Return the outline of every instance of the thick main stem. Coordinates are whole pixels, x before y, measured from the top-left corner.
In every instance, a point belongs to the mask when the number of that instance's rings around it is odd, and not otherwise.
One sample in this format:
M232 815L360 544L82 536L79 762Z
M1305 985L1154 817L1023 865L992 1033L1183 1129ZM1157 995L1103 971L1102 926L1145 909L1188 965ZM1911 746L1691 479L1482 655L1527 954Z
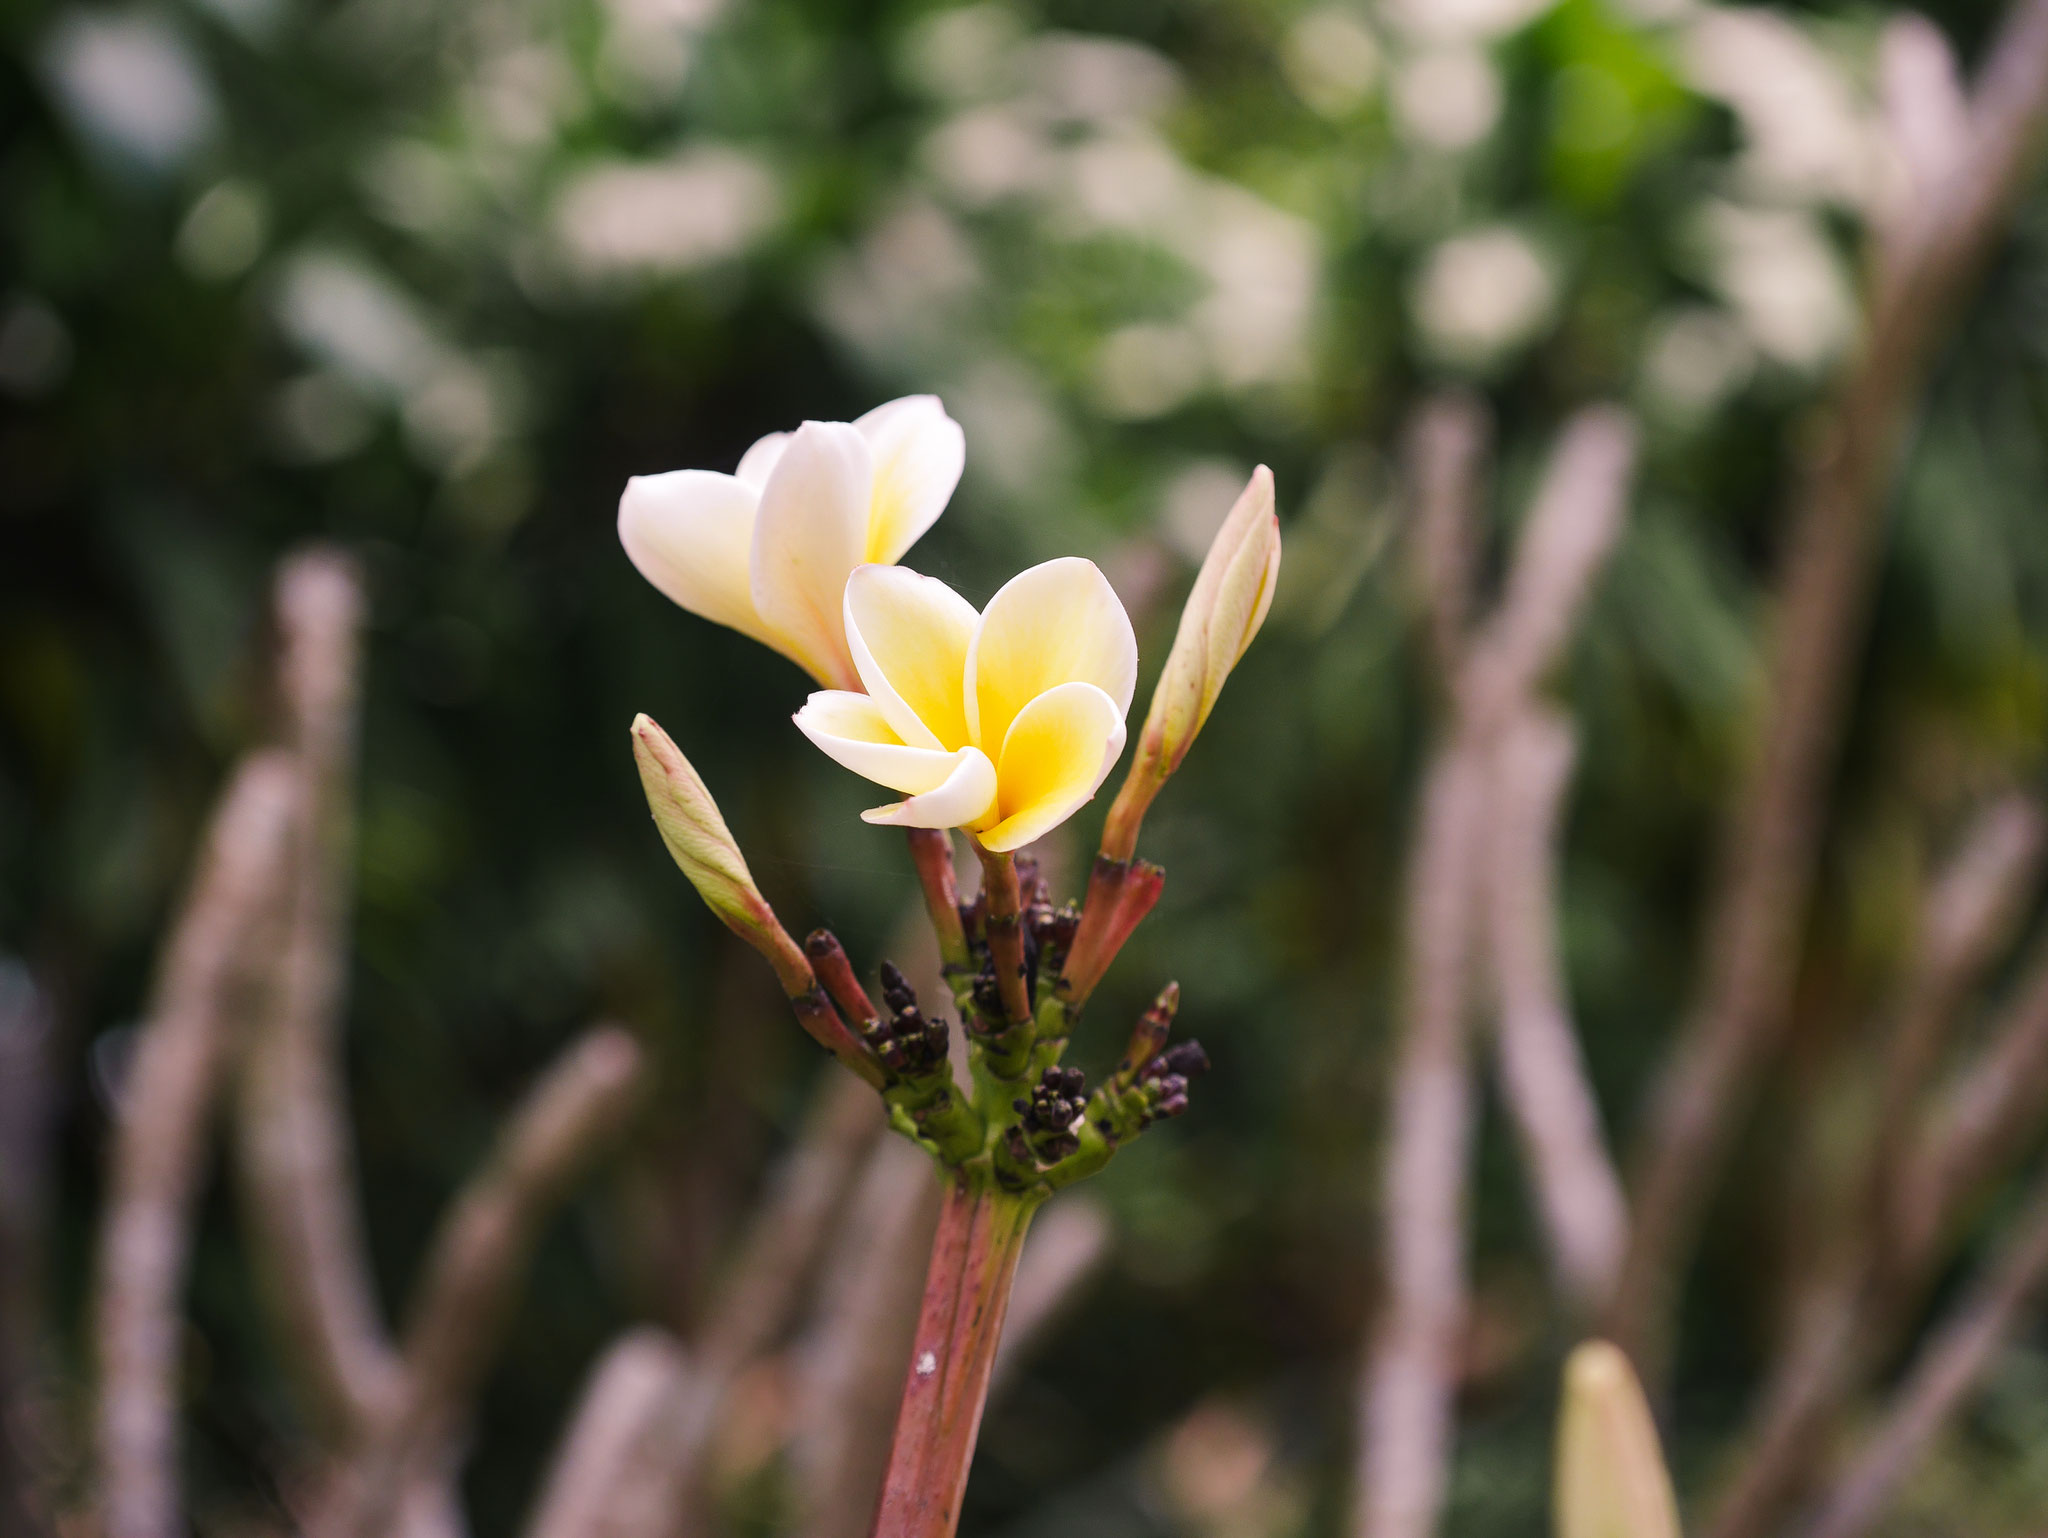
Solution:
M949 1175L872 1538L951 1538L955 1532L1017 1264L1037 1199L1005 1192L959 1171Z

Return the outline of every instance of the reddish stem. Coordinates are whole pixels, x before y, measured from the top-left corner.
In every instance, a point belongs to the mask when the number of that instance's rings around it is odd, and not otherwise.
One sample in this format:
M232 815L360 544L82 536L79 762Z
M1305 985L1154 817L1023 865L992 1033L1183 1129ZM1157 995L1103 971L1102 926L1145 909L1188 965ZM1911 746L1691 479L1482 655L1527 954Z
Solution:
M1101 853L1107 860L1127 864L1133 857L1140 827L1152 801L1163 786L1166 777L1156 759L1149 757L1142 745L1107 817L1101 842Z
M884 1077L880 1064L843 1020L814 978L802 991L788 991L787 996L798 1022L813 1039L830 1051L853 1073L878 1089L883 1087Z
M953 1538L1023 1240L1037 1201L982 1185L957 1172L950 1175L933 1247L913 1348L872 1538Z
M819 929L806 939L805 950L819 982L850 1024L858 1031L878 1020L879 1015L859 981L840 941L829 930Z
M949 969L966 969L970 959L962 921L951 835L942 829L907 829L909 846L933 929L940 945L942 964Z
M1021 908L1021 887L1013 855L982 850L977 842L976 849L983 863L987 942L1008 1025L1028 1025L1033 1017L1026 983Z
M1163 889L1164 873L1160 867L1144 860L1120 861L1098 856L1091 873L1081 924L1064 966L1059 988L1070 1012L1077 1013L1128 939L1155 905Z

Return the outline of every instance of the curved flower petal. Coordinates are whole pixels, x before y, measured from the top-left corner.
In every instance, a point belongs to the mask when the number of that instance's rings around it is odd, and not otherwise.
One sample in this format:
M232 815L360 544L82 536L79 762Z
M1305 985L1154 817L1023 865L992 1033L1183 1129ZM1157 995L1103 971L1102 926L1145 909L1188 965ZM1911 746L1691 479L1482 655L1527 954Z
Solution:
M904 745L869 696L843 691L822 691L814 693L792 719L808 738L831 758L862 776L909 796L938 789L957 768L955 754L925 747Z
M735 472L735 478L758 491L762 488L786 449L793 434L784 430L765 435L752 444L742 457Z
M976 748L966 747L950 757L955 766L951 775L938 787L895 804L863 811L862 818L869 823L928 828L971 826L985 819L993 811L997 792L997 772L987 757Z
M631 562L659 591L687 610L772 645L777 644L757 612L750 584L750 550L756 519L757 493L734 477L697 469L630 478L619 504L618 533Z
M1056 686L1075 681L1093 684L1114 701L1119 717L1128 709L1135 686L1137 650L1131 622L1106 578L1090 560L1063 557L1024 571L1000 589L985 609L969 649L966 670L966 711L971 740L987 749L1004 743L1012 722L1027 703Z
M1017 714L1007 734L999 762L996 824L978 836L983 846L994 852L1011 851L1042 836L1067 818L1094 795L1123 749L1126 733L1122 707L1103 690L1088 682L1058 685L1028 702Z
M856 682L843 634L842 595L848 577L863 555L872 471L869 450L861 434L849 424L806 422L791 438L760 493L751 554L750 585L756 611L786 650L822 682L850 689Z
M950 751L968 744L963 691L966 657L979 617L974 607L943 582L897 566L867 565L855 569L844 590L844 615L847 640L860 679L895 732L906 743Z
M866 536L866 560L881 564L894 564L940 515L957 486L964 464L964 434L934 394L905 397L872 409L852 425L862 433L872 452L874 479Z

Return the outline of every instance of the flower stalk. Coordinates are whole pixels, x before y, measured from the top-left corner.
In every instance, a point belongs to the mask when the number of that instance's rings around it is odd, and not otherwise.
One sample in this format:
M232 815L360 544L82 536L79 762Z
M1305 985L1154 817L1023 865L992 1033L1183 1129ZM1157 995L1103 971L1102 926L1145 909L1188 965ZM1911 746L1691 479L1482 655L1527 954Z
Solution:
M757 443L732 477L687 471L634 483L621 507L621 535L637 565L683 607L762 639L806 667L821 684L794 722L827 755L904 798L862 814L867 822L903 826L967 1050L968 1086L953 1078L948 1020L926 1011L900 970L883 961L879 1009L837 937L820 929L798 947L761 894L708 789L672 741L645 715L633 722L635 756L662 840L710 908L774 967L802 1027L883 1096L893 1126L939 1163L946 1190L876 1524L875 1538L951 1538L958 1516L1019 1255L1033 1212L1056 1191L1101 1169L1122 1144L1188 1107L1190 1080L1209 1066L1199 1043L1168 1044L1180 990L1170 983L1141 1019L1115 1072L1091 1091L1085 1072L1062 1061L1085 1002L1163 889L1162 869L1134 855L1144 810L1182 760L1270 603L1279 558L1270 476L1261 468L1229 516L1197 579L1081 906L1057 905L1026 847L1092 799L1122 751L1137 665L1135 632L1107 579L1087 560L1053 560L1018 575L979 611L943 584L891 564L942 505L958 475L957 433L934 400L920 396L849 424L816 424ZM949 829L965 830L982 866L982 892L961 904Z
M957 1524L1014 1277L1026 1233L1044 1193L1013 1193L963 1170L949 1176L887 1469L873 1529L874 1538L951 1538Z
M960 909L960 900L950 833L941 829L911 828L906 830L911 856L924 898L927 913L940 949L942 969L949 979L969 971L969 955Z
M1155 906L1164 888L1164 869L1144 860L1115 860L1103 853L1096 859L1079 928L1058 984L1058 994L1070 1020L1077 1019L1083 1005L1135 930Z
M977 842L975 846L983 867L987 943L1002 1015L1006 1026L1020 1028L1027 1034L1033 1017L1026 981L1021 889L1014 855L987 851Z

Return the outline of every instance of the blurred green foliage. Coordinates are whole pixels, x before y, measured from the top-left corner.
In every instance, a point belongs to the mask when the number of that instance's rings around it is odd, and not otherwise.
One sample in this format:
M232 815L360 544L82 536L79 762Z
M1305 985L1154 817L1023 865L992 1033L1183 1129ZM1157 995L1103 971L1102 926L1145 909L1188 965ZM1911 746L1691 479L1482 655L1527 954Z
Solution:
M0 24L0 944L55 991L62 1030L57 1319L73 1365L106 1116L104 1083L222 767L261 729L261 614L269 562L315 535L360 551L373 591L348 1056L371 1242L387 1304L399 1298L437 1211L512 1098L571 1029L596 1014L627 1020L657 1049L662 1087L627 1153L556 1226L485 1404L468 1486L480 1535L511 1533L580 1372L627 1321L691 1322L762 1169L822 1067L747 956L699 908L647 825L624 728L646 709L697 762L791 928L829 921L867 959L897 930L914 894L901 844L853 818L868 791L806 747L787 722L806 685L789 664L672 608L632 572L611 529L627 474L732 463L759 433L933 389L968 429L967 479L910 561L979 599L1030 560L1087 553L1120 583L1155 668L1199 549L1252 462L1275 466L1289 546L1281 603L1145 833L1168 895L1100 996L1080 1060L1097 1066L1163 977L1219 1064L1189 1117L1138 1145L1099 1184L1119 1223L1114 1265L1013 1397L992 1409L967 1530L1020 1534L1336 1532L1358 1338L1376 1285L1372 1222L1401 859L1432 712L1400 537L1398 428L1426 388L1476 384L1500 421L1489 571L1562 418L1607 397L1642 414L1646 454L1631 524L1558 686L1583 728L1564 874L1566 960L1593 1071L1617 1140L1685 996L1717 818L1751 730L1791 453L1856 326L1858 258L1890 186L1872 98L1878 7L1792 13L1661 0L1055 0L946 6L898 0L189 0L117 7L16 0ZM1794 1045L1729 1181L1692 1294L1673 1433L1682 1487L1710 1476L1801 1268L1800 1227L1831 1193L1788 1179L1823 1118L1816 1067L1846 1051L1890 978L1925 867L1985 790L2038 776L2048 701L2048 200L2033 200L1946 355L1906 465L1840 781ZM1451 1532L1523 1533L1541 1510L1558 1348L1521 1175L1490 1111L1475 1211L1479 1316ZM206 1210L190 1341L195 1510L209 1532L267 1504L266 1458L291 1432L223 1195ZM1975 1530L2048 1501L2037 1444L2048 1335L2010 1361L1914 1498L1947 1529ZM1237 1506L1183 1477L1236 1436L1262 1471ZM1941 15L1968 60L1990 15L1973 3ZM1100 810L1071 824L1053 855L1078 870Z

